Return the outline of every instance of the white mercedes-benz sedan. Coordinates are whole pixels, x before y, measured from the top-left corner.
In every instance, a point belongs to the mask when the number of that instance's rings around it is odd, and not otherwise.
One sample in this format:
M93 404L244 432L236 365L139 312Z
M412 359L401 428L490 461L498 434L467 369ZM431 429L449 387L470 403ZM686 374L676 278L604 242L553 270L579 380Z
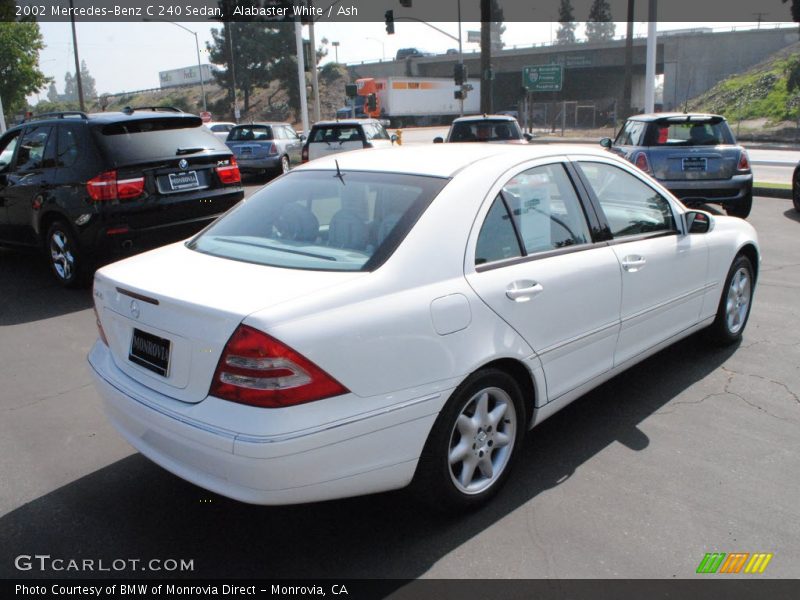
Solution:
M87 357L111 422L137 450L169 471L208 490L246 502L264 504L303 503L412 486L437 505L460 509L481 503L498 490L519 454L524 433L593 387L679 339L703 328L718 342L733 343L741 337L749 316L759 264L758 237L747 221L686 209L663 187L622 158L580 147L451 144L350 152L308 163L273 181L187 242L174 244L102 268L96 275L93 292L100 337Z

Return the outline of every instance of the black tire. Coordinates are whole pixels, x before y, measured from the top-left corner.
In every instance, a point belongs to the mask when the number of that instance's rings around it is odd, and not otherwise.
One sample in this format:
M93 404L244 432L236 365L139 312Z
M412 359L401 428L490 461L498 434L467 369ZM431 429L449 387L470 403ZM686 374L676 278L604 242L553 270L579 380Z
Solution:
M527 428L526 413L521 390L515 379L505 372L497 369L486 369L475 373L466 379L454 392L439 415L425 444L412 485L413 492L426 504L438 510L448 511L473 509L483 504L497 492L508 476ZM485 395L485 407L481 407ZM463 454L462 460L456 458Z
M750 214L752 206L752 193L748 193L745 197L731 204L726 204L725 208L728 215L737 217L745 220Z
M715 320L709 328L708 333L711 341L719 345L728 345L738 342L741 338L747 323L752 305L754 286L754 271L751 261L745 256L740 254L734 259L724 284Z
M68 288L76 288L86 286L89 280L90 268L71 228L61 221L55 221L49 226L45 240L45 252L51 271L61 286Z
M794 170L792 181L792 198L794 207L796 211L800 212L800 166Z

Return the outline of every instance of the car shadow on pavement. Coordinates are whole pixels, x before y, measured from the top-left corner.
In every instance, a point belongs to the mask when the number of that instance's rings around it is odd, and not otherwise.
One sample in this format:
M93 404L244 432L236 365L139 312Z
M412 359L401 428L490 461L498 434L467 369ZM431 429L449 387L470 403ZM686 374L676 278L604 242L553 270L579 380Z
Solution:
M0 290L2 290L2 302L0 302L0 326L14 325L36 321L87 309L92 306L91 292L87 289L69 290L61 287L50 272L48 264L38 252L0 249Z
M789 219L798 222L800 222L800 211L797 210L793 208L790 209L783 212L784 216L785 216Z
M168 473L136 453L39 498L0 517L0 578L112 576L211 578L414 578L424 574L440 559L547 490L560 485L595 455L616 441L638 452L649 446L649 438L638 428L641 422L721 365L734 353L735 347L710 350L698 336L692 336L595 389L529 433L509 482L489 504L476 512L458 515L439 515L422 508L404 491L300 506L268 507L246 505L209 493ZM102 573L18 571L14 568L14 556L36 553L65 558L122 559L193 559L194 571L181 573L123 571Z

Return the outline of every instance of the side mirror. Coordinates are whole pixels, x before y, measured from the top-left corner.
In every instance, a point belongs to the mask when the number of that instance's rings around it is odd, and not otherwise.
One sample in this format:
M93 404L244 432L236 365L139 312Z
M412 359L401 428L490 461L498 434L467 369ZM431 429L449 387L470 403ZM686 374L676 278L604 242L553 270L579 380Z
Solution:
M526 141L531 142L533 139L533 135L529 133L524 133L523 136Z
M711 214L699 211L690 211L684 214L686 225L686 231L691 234L699 233L700 234L709 232L711 230L712 222Z
M609 150L612 146L612 140L609 138L602 138L599 143L603 147Z
M298 136L301 141L303 141L305 140L307 136L303 133L300 133Z
M396 134L392 134L390 137L390 139L392 143L393 144L397 142L397 138L398 139Z
M438 136L433 139L433 143L443 143L444 141L442 137Z

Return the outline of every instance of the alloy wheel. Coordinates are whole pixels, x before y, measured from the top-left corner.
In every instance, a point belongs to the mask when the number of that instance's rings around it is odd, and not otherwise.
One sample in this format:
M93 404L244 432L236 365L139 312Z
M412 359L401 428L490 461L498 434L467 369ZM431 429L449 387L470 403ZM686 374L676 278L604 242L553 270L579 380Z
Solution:
M75 258L67 235L62 231L57 229L52 232L50 238L50 248L52 264L54 270L59 278L65 281L70 280L73 276L75 269Z
M737 334L745 324L751 299L751 282L748 270L741 266L735 273L731 280L727 294L726 307L726 324L728 329L731 334Z

